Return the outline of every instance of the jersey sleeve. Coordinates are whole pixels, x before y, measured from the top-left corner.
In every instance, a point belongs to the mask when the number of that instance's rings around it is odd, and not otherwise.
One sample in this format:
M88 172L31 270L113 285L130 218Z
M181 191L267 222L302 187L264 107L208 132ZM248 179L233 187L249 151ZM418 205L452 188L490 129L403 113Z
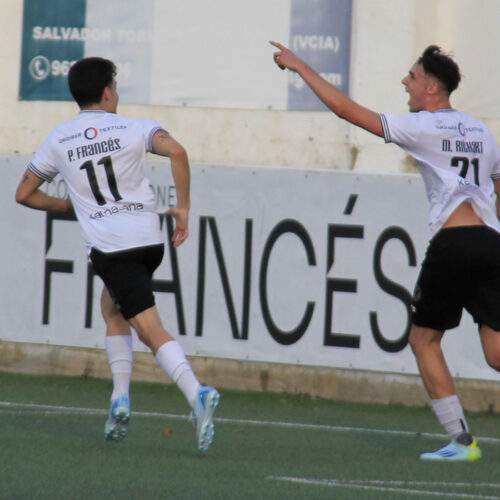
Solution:
M496 149L495 162L492 169L491 178L496 181L496 180L500 180L500 147L496 144Z
M146 150L148 153L152 153L152 143L153 137L157 131L165 129L159 124L155 121L151 120L137 120L141 128L144 136Z
M58 172L57 165L57 161L51 145L53 138L51 134L42 144L34 156L27 168L38 177L47 182L51 182Z
M409 113L401 115L380 114L380 117L383 129L384 139L386 143L393 143L405 148L412 148L418 141L420 129L418 113Z

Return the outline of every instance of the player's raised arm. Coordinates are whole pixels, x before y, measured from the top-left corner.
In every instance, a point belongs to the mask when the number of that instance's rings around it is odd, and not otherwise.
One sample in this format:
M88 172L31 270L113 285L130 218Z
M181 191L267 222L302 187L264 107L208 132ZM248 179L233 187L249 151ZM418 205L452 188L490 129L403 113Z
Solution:
M189 235L188 226L188 218L190 206L190 176L189 163L187 153L183 146L175 140L164 130L160 130L153 136L152 147L153 153L164 156L169 157L171 161L171 166L175 184L177 197L177 204L165 213L174 217L176 224L172 240L176 247L182 244Z
M298 73L306 83L325 104L338 116L378 136L383 137L383 130L379 115L375 112L360 105L351 99L344 93L332 85L324 79L306 63L295 55L295 54L283 45L274 41L269 43L279 49L273 56L276 64L282 69L287 68Z

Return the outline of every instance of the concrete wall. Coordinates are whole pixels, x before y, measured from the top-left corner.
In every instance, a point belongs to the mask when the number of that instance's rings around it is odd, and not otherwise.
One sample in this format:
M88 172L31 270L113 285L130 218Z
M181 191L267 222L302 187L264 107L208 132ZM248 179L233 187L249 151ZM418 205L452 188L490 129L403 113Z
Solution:
M404 405L409 406L425 406L429 402L419 376L411 375L398 375L378 372L254 362L191 357L190 361L195 372L202 383L212 385L222 389L275 392L302 394L341 401ZM101 350L70 347L55 348L47 345L1 342L0 347L0 364L2 371L32 374L42 374L106 378L111 376L105 352ZM458 379L456 383L457 392L465 410L500 413L500 385L493 381ZM171 383L151 354L134 352L134 364L133 381Z
M435 43L454 53L466 77L454 100L456 106L483 119L500 135L500 101L497 95L500 70L492 56L500 38L496 25L500 12L500 3L496 0L353 0L351 71L351 97L376 111L394 113L405 112L407 99L400 81L427 44ZM382 140L348 125L327 112L298 112L152 106L123 106L118 109L121 114L133 117L157 119L186 147L193 162L208 163L300 166L373 171L405 172L413 170L413 162L394 146L385 146ZM17 0L1 0L0 33L0 62L2 69L2 91L0 95L0 152L33 153L51 129L59 122L73 116L78 111L75 104L63 102L18 102L22 25L22 2ZM270 64L273 48L269 46Z
M453 100L455 106L484 120L500 139L500 101L497 94L500 87L500 68L495 58L500 35L497 25L500 12L500 2L496 0L353 0L351 71L351 97L375 111L394 113L405 112L407 98L399 81L427 45L435 43L454 53L465 77ZM186 147L193 162L209 163L317 167L377 172L414 172L413 162L394 146L385 146L382 140L350 126L326 112L303 112L139 106L120 106L120 114L132 117L157 119ZM367 372L213 360L197 358L192 361L203 382L229 388L298 392L344 400L386 402L406 404L425 404L427 400L418 377L375 374ZM21 48L23 2L16 0L0 0L0 63L2 70L0 101L0 153L32 154L55 125L77 114L76 104L61 102L24 102L18 100ZM107 377L109 373L104 351L10 343L0 343L0 362L2 370L37 373L49 373ZM457 385L466 409L498 411L498 383L461 380ZM137 353L135 380L166 380L149 354Z

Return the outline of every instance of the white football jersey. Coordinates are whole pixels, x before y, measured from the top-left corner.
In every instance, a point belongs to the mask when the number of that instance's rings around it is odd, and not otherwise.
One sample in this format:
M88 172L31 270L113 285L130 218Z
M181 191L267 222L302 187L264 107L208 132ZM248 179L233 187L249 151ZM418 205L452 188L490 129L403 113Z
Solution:
M385 141L397 144L413 157L422 176L430 203L429 225L432 233L436 233L460 204L468 199L479 217L489 226L500 231L494 200L494 185L492 179L500 179L500 149L488 128L480 121L464 113L450 109L433 112L423 111L400 115L380 114Z
M163 128L154 121L130 119L103 111L80 111L75 119L62 123L54 129L38 150L28 168L39 177L49 182L59 173L66 183L71 200L82 229L84 241L88 251L93 247L105 253L155 244L163 243L154 194L145 172L146 153L151 152L153 135Z

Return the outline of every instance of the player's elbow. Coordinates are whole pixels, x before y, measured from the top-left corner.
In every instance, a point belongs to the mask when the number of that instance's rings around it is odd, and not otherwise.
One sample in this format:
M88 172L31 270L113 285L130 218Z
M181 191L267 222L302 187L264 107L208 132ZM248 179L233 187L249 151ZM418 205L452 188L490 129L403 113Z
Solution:
M343 106L336 103L329 106L331 110L337 117L350 123L356 125L358 125L356 118L351 109L347 106Z
M333 99L326 102L327 105L332 112L337 116L342 119L349 121L351 119L353 112L352 106L349 100L345 99Z
M345 119L346 109L342 107L338 100L332 99L326 99L325 98L324 103L337 117Z
M170 158L187 158L187 152L186 150L180 143L176 142L170 149L170 150L169 154Z
M29 194L22 189L18 188L16 191L15 196L15 201L20 204L25 206L28 204Z
M22 183L16 191L15 195L15 199L17 203L32 208L34 200L33 199L37 192L26 188Z
M170 150L168 155L173 165L189 165L188 158L186 149L180 144L176 143Z

